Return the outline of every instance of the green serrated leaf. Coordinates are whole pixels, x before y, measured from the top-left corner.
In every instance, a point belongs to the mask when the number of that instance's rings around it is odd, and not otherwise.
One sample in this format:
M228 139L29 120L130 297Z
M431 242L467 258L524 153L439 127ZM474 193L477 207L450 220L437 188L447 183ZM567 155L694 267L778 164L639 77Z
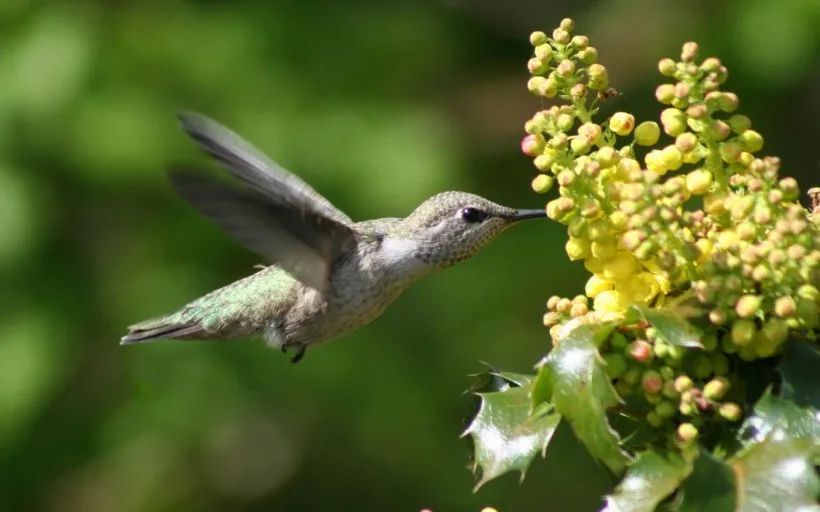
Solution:
M538 371L533 382L531 396L531 404L534 409L543 403L552 401L552 387L549 367L543 364L538 370Z
M812 408L802 408L790 401L774 396L768 390L754 406L754 413L746 419L740 431L742 443L747 444L763 442L773 431L778 430L788 439L806 439L812 443L815 459L820 451L820 413Z
M703 450L694 462L691 473L684 482L682 488L683 498L679 507L679 512L734 512L736 503L735 474L726 462Z
M752 445L740 455L730 461L736 475L737 487L737 511L742 512L766 512L775 510L792 511L818 511L817 497L820 492L820 480L810 459L811 439L789 439L776 429L763 442Z
M504 371L492 371L493 374L519 386L527 386L532 382L535 377L534 375L530 375Z
M689 465L681 458L675 455L651 450L639 454L634 462L628 468L625 476L618 486L615 493L607 497L607 504L602 512L652 512L660 502L677 489L690 470Z
M633 305L632 309L637 312L656 329L658 337L669 344L687 347L698 348L702 348L701 340L701 332L681 316L670 310L662 310L639 305Z
M481 405L477 414L463 435L472 435L475 449L474 459L476 467L481 469L481 476L474 490L476 490L489 480L511 471L520 471L522 480L529 465L537 453L544 453L560 421L561 417L554 408L540 408L531 416L531 384L523 387L513 387L504 391L480 393Z
M603 368L603 363L597 351L595 340L595 330L590 325L580 325L567 334L547 357L546 364L548 368L553 402L560 413L569 420L577 437L584 443L591 454L603 462L614 472L618 473L623 470L629 458L619 445L619 436L609 425L606 415L606 409L620 403L620 399Z
M793 339L789 339L787 343L778 369L782 377L781 397L792 400L799 406L811 406L820 411L820 374L818 370L820 366L820 350L814 343Z

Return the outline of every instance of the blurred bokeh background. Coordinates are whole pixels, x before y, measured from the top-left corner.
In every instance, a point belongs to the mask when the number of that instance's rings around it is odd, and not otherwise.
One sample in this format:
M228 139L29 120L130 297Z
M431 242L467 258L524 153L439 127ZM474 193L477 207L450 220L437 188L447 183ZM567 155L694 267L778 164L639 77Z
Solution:
M784 173L797 176L804 186L820 181L817 148L820 107L820 5L815 0L589 1L408 0L399 2L143 0L139 2L4 0L0 4L0 484L0 510L96 511L211 510L402 510L471 511L491 504L503 511L595 509L610 480L562 427L545 461L537 461L523 484L509 475L472 494L467 442L457 439L471 410L467 378L486 361L510 370L527 371L547 349L547 335L540 323L544 299L551 294L575 295L585 281L583 268L564 259L562 228L551 222L532 222L512 230L472 260L414 286L376 322L342 340L310 351L299 366L259 342L205 344L181 342L119 347L118 340L129 323L166 312L203 293L250 273L259 259L235 245L170 192L164 171L180 162L211 165L178 130L174 111L196 109L234 127L357 219L404 215L427 196L445 189L467 190L518 207L538 207L544 200L528 190L533 168L518 149L523 123L541 104L525 91L529 31L553 28L564 15L575 18L578 32L590 35L622 96L606 102L604 110L635 110L640 120L658 116L651 92L660 79L654 64L692 38L730 67L729 89L740 94L743 109L766 138L766 151L783 157Z

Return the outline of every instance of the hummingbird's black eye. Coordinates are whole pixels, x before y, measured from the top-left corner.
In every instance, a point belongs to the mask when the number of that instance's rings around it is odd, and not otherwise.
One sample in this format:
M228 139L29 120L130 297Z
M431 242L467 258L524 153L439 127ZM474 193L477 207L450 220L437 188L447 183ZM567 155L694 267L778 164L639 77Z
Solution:
M460 213L461 217L466 221L472 223L481 222L487 218L488 214L482 211L475 208L469 207L461 209Z

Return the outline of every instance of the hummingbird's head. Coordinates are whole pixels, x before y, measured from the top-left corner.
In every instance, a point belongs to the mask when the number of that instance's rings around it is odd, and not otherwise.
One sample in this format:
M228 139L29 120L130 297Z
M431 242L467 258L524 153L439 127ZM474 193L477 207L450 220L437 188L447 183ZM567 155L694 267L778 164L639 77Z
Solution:
M506 229L520 220L545 216L544 209L530 210L518 210L500 205L474 194L450 191L438 194L428 199L403 221L409 229L417 245L415 257L436 268L443 268L468 258Z

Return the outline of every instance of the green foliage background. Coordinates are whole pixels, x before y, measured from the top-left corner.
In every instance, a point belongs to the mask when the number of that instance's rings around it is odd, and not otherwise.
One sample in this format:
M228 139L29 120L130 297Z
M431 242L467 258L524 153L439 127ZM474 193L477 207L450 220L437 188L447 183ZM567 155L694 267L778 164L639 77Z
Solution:
M473 260L413 287L380 320L341 341L311 351L299 366L258 343L205 344L166 343L124 348L116 343L128 323L163 312L250 272L257 259L231 243L171 193L164 170L179 162L205 162L177 128L173 113L180 108L199 110L228 124L305 178L355 218L404 215L426 196L444 189L466 189L521 208L543 203L529 191L530 164L516 146L536 102L525 89L528 34L570 15L590 35L622 96L611 101L612 108L651 115L658 57L676 54L682 41L698 40L704 53L719 56L731 70L729 84L768 143L765 152L782 156L783 174L796 176L803 186L816 185L820 77L817 3L810 0L698 2L614 1L586 2L407 1L403 2L262 1L206 2L153 0L138 2L4 0L0 5L0 349L0 506L4 510L419 510L476 510L489 503L503 510L594 510L610 482L563 426L557 431L548 463L535 464L522 487L510 475L472 494L466 443L456 440L469 414L461 394L480 359L523 371L548 348L540 317L548 294L571 295L582 288L584 269L564 258L560 225L531 223L513 230Z

